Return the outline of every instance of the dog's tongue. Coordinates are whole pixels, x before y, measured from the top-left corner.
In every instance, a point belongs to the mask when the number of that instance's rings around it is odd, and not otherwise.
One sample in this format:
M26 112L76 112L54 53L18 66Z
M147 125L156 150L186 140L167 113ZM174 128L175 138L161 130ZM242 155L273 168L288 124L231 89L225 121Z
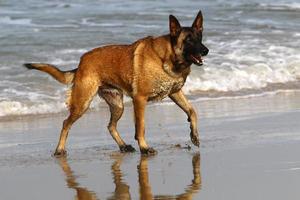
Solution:
M203 64L202 59L200 55L192 55L190 56L194 63L194 64L201 65Z

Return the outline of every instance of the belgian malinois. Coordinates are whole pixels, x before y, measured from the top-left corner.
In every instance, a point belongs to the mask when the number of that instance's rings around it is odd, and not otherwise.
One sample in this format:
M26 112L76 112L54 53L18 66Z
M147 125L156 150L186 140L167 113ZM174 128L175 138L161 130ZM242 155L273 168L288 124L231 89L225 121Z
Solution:
M135 138L138 142L139 147L142 154L156 154L155 150L149 147L144 138L145 133L144 118L145 107L148 101L156 100L160 100L168 96L187 114L191 131L190 136L193 144L199 147L199 137L197 129L197 117L195 111L181 90L190 72L192 63L199 66L203 65L202 56L207 55L209 50L202 44L203 16L200 10L191 27L182 27L174 15L169 15L169 34L157 37L147 37L140 39L129 45L112 45L96 48L84 54L81 58L78 68L68 71L62 71L50 64L34 63L28 63L23 65L29 69L34 69L46 72L63 84L72 84L71 93L68 102L70 114L66 120L64 120L59 142L54 155L60 156L66 154L65 145L69 130L74 122L82 116L89 106L94 96L97 94L104 99L110 108L111 115L108 130L122 152L131 152L136 150L130 145L126 144L120 136L117 130L117 123L122 115L124 109L123 100L123 93L129 96L133 99L135 122Z

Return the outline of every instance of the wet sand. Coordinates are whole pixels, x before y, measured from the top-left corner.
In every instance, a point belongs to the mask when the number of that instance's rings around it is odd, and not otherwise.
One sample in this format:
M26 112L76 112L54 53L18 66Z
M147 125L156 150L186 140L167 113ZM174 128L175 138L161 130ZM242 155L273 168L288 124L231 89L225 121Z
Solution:
M300 93L291 91L273 95L251 98L227 99L200 101L193 102L199 114L200 135L202 140L200 149L193 147L189 139L189 126L186 120L186 116L172 103L148 105L146 116L147 140L149 144L158 150L158 155L150 157L142 157L139 152L131 154L120 154L114 142L106 129L106 125L109 118L108 108L102 106L99 110L89 112L75 124L70 133L67 148L69 154L67 158L57 159L51 156L56 145L64 114L52 116L31 116L13 120L1 120L0 125L0 199L26 199L30 200L39 199L79 199L83 200L94 199L249 199L298 199L300 195L298 187L300 183L300 160L299 156L300 148ZM134 137L132 107L128 104L119 125L119 129L125 141L137 147Z

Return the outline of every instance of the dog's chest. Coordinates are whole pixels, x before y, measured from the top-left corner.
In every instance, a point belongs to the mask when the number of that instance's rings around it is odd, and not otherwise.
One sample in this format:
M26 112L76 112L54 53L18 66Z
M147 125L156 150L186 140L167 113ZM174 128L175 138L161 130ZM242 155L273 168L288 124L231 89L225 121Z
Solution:
M182 77L174 78L169 76L163 75L164 76L159 76L155 77L153 84L152 92L150 96L149 95L149 100L151 100L158 101L163 99L169 95L170 94L179 91L183 86L185 82L185 79Z

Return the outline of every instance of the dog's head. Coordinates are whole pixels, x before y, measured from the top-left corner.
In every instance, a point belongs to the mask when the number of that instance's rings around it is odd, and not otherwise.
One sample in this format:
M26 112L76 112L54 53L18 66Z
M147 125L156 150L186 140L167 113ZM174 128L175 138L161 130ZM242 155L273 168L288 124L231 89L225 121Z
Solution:
M191 27L182 27L177 19L172 15L169 16L169 23L171 42L173 48L176 56L177 61L180 63L185 63L189 64L189 65L193 63L199 66L203 64L202 60L202 56L206 56L209 51L207 47L202 44L203 21L203 17L201 11L199 11Z

